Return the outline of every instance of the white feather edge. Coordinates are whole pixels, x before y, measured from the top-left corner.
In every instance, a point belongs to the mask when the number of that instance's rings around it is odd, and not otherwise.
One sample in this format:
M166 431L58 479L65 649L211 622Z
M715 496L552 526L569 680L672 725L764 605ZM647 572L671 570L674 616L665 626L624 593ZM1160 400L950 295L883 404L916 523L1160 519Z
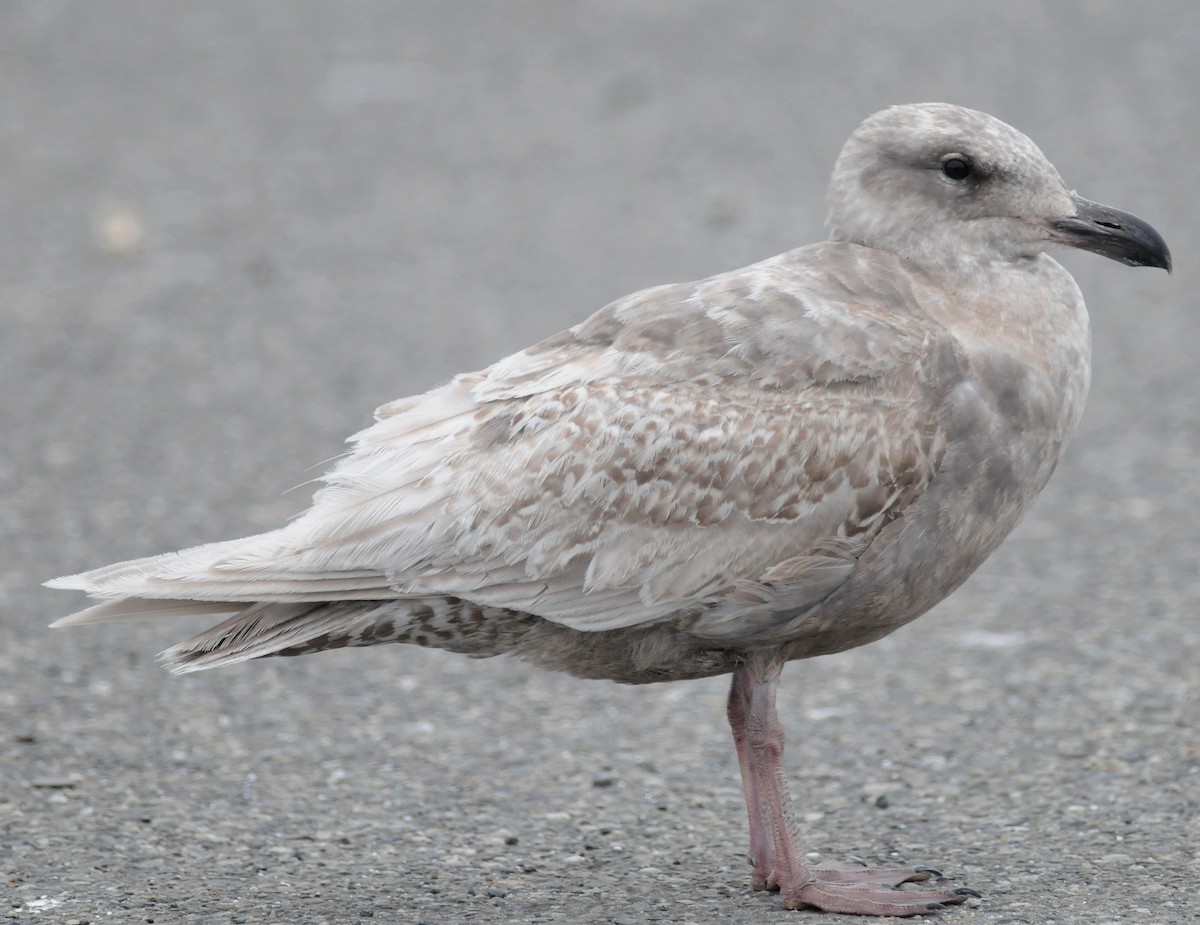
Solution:
M180 600L150 600L134 598L123 598L97 604L50 623L51 628L63 628L84 625L145 619L182 617L194 615L217 616L224 614L232 615L243 609L243 605L235 603ZM75 587L46 581L48 587Z

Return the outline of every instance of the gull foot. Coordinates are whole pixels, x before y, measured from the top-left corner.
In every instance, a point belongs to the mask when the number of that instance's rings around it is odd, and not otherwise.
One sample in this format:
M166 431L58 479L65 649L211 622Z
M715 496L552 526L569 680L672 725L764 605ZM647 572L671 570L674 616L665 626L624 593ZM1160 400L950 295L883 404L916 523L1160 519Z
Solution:
M908 868L882 868L874 869L863 865L848 863L826 865L810 868L810 872L818 880L829 882L854 883L869 883L879 886L896 886L910 882L921 882L941 876L941 872L933 868L924 867Z
M940 873L933 868L900 868L874 869L852 865L831 865L809 869L808 876L791 885L780 887L785 907L791 909L814 908L824 912L899 917L919 915L961 903L972 897L981 897L977 891L965 888L942 891L905 891L894 888L904 883L925 881Z

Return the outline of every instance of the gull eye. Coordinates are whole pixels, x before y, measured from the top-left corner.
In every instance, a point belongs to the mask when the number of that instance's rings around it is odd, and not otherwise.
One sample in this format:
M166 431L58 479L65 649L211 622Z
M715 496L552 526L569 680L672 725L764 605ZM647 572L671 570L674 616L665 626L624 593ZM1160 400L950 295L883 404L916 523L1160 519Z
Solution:
M941 168L944 175L948 178L955 181L961 181L970 177L973 171L972 161L966 155L953 154L946 157L942 162Z

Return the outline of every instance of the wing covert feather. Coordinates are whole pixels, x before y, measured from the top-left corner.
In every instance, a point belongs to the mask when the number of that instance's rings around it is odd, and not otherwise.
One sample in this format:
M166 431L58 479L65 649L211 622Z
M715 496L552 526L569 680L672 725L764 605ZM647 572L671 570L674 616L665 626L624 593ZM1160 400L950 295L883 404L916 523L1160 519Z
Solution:
M439 593L519 609L589 631L632 625L728 597L741 582L757 582L783 562L808 555L834 567L799 569L795 583L825 587L848 560L821 552L833 541L871 537L929 482L944 448L921 376L921 359L930 348L929 322L888 310L879 280L861 286L864 305L845 306L849 284L823 282L827 301L809 276L777 257L758 268L695 283L658 287L620 300L571 330L416 399L383 407L377 424L355 438L355 451L330 475L311 512L280 533L283 545L257 566L282 573L377 569L393 594ZM227 566L254 568L247 558Z

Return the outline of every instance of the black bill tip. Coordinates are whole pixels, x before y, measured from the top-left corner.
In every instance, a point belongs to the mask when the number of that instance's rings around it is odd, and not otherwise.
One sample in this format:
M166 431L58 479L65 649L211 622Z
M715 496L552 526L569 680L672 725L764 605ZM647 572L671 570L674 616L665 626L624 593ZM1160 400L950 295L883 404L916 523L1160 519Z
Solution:
M1134 215L1075 196L1076 215L1050 222L1052 241L1093 252L1131 266L1145 266L1161 268L1171 272L1172 260L1168 246L1160 234L1148 223Z

